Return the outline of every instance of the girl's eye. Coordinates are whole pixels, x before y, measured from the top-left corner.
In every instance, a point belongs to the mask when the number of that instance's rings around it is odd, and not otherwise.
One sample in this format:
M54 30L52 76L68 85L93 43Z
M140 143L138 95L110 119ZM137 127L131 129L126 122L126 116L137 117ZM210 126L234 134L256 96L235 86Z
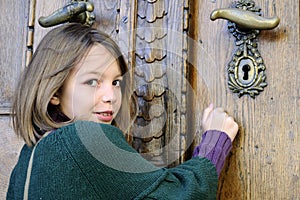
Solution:
M113 83L114 86L119 87L121 86L121 80L114 80Z
M98 80L94 79L90 80L85 83L90 86L95 87L98 85Z

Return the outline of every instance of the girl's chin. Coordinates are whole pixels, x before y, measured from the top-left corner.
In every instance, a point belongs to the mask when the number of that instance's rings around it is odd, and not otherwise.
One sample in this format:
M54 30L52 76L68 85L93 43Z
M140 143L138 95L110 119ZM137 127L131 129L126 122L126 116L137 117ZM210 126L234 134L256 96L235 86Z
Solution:
M98 121L98 123L107 124L111 124L112 122L113 121L106 122L108 121Z
M107 121L109 120L100 120L96 118L97 119L93 118L93 119L82 118L80 119L75 120L77 121L81 121L79 120L85 121L89 121L97 123L107 124L111 124L113 120L109 121L111 120Z

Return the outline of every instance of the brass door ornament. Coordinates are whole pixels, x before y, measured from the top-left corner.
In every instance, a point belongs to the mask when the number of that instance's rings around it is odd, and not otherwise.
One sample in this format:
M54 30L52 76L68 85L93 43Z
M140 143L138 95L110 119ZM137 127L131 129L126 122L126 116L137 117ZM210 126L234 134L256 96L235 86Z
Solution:
M46 17L40 17L38 21L41 26L44 27L49 27L68 22L76 22L90 26L94 23L95 19L95 16L93 12L94 8L94 5L86 0L72 0L71 3L67 4L67 5L60 9L59 9L50 15Z
M272 29L278 26L280 20L277 16L270 18L264 18L260 16L261 9L255 6L254 0L240 0L240 1L233 3L233 8L219 9L214 10L211 14L211 20L221 19L225 19L229 20L228 25L228 30L236 39L235 44L237 48L231 60L228 65L227 72L228 70L228 85L230 89L240 97L246 94L250 95L253 98L261 92L262 92L267 85L265 71L266 67L262 58L258 50L258 45L255 39L262 29Z

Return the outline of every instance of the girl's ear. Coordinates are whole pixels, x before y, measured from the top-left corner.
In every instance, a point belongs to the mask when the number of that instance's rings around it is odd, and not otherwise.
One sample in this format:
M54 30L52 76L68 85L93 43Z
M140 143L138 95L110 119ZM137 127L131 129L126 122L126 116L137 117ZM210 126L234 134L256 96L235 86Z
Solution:
M60 101L58 96L56 95L55 95L51 97L50 102L51 104L56 106L60 104Z

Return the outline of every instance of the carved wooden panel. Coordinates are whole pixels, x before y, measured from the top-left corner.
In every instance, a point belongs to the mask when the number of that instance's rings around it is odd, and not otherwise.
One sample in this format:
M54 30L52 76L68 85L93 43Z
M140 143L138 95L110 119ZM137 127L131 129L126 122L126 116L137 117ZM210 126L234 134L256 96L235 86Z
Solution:
M133 129L133 133L135 137L133 145L137 149L143 154L148 155L148 159L157 161L156 165L164 165L164 161L162 149L164 145L164 128L166 119L165 112L165 86L167 85L165 76L166 74L166 33L162 28L162 31L157 31L161 28L166 27L167 9L166 1L137 1L137 20L136 43L136 58L134 88L138 106L139 108ZM146 131L147 135L143 136Z
M185 106L183 100L184 93L181 93L183 87L182 83L185 76L185 72L182 68L184 62L183 49L184 34L183 25L185 21L183 14L185 8L183 3L176 3L177 6L172 6L176 1L160 0L139 0L135 6L137 7L136 16L133 16L136 22L133 48L134 54L133 61L134 81L133 90L138 109L137 115L132 128L132 133L134 137L132 144L142 155L155 164L159 166L170 166L171 163L175 164L180 162L179 158L185 148L186 132L185 126L184 109L179 109ZM179 72L177 75L174 71Z

